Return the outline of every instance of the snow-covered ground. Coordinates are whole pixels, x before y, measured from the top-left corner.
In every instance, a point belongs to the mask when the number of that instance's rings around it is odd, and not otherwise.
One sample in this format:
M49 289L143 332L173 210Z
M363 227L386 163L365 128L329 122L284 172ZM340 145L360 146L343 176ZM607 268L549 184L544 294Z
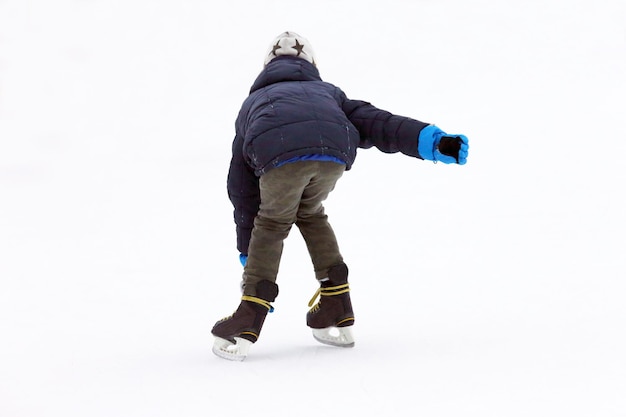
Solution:
M626 229L624 196L626 140L626 5L622 0L501 2L493 0L393 1L230 1L217 5L207 1L4 0L0 6L0 416L340 416L626 416ZM342 87L349 97L368 100L380 108L436 124L450 133L465 133L471 140L467 166L447 166L369 150L360 152L353 170L346 174L326 205L351 271L352 298L357 317L354 350L317 345L305 324L306 304L316 287L304 244L296 228L287 241L279 278L281 293L258 341L243 364L221 360L211 353L210 326L238 306L240 271L225 181L236 114L261 66L268 43L282 30L295 30L313 42L322 78Z

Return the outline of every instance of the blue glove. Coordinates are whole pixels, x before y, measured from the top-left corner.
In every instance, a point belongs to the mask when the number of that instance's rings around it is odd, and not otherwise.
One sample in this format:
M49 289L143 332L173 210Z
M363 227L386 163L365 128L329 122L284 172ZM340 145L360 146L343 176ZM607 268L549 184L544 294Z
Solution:
M240 263L241 263L243 267L245 267L247 262L248 256L248 255L240 253L239 257ZM240 290L243 295L244 292L245 282L244 278L246 277L242 277L242 279L240 283Z
M464 135L449 135L444 132L435 125L429 125L422 129L419 135L418 142L418 152L423 159L437 162L440 161L447 164L456 163L463 166L467 161L468 152L469 146L467 137Z

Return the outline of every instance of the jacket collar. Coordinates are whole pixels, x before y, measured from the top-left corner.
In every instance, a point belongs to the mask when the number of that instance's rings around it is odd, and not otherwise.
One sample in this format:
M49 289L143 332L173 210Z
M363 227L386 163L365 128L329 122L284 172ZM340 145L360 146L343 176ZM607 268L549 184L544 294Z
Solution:
M322 81L317 69L314 65L303 59L290 56L280 56L272 60L261 72L258 76L250 89L250 93L273 84L286 81Z

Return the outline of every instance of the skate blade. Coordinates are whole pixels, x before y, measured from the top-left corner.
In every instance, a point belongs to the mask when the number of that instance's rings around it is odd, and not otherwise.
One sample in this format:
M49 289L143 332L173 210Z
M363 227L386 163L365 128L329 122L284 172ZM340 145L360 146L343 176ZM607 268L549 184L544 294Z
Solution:
M312 329L313 337L321 343L333 346L342 347L353 347L355 344L350 325L346 327L329 327L321 329Z
M247 357L250 347L253 343L249 340L237 337L234 338L237 343L234 344L227 340L217 337L216 338L212 350L214 354L221 358L233 361L243 361Z

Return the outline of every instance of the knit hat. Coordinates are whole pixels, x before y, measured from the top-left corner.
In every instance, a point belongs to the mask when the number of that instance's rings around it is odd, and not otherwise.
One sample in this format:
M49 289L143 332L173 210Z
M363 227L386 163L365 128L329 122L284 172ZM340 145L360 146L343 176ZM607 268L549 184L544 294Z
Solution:
M279 56L284 56L284 55L297 57L305 60L315 65L315 59L313 50L308 40L294 32L286 31L276 37L268 49L265 60L264 65L266 65L273 59Z

